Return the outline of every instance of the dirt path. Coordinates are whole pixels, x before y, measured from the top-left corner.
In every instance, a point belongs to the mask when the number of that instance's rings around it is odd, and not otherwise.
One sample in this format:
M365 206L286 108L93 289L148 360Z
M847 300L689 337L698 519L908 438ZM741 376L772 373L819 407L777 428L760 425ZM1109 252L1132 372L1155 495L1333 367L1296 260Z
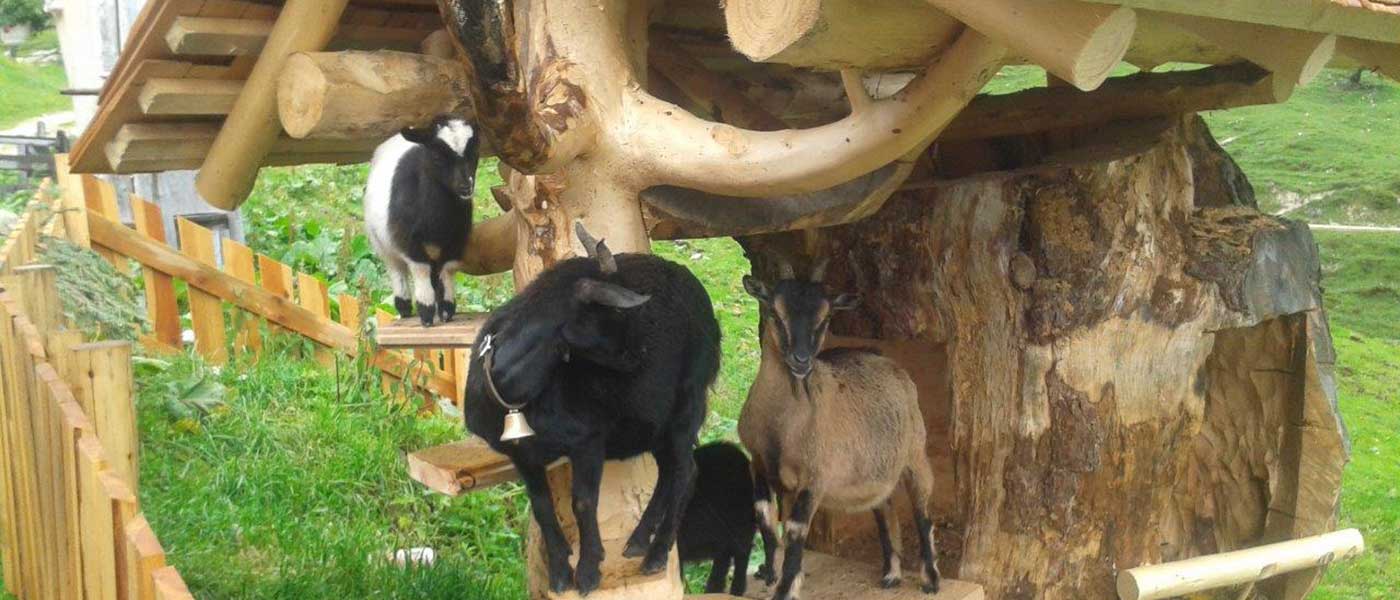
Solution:
M1344 232L1375 232L1400 233L1400 227L1376 226L1344 225L1316 224L1310 224L1309 227L1314 230Z

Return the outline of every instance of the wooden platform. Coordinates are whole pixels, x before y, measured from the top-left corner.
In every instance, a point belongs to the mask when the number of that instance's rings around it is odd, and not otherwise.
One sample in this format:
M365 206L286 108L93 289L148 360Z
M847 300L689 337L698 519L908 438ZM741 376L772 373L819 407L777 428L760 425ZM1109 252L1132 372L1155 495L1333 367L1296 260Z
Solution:
M451 348L470 348L474 342L481 326L487 318L487 314L466 313L457 315L451 322L435 324L431 327L423 327L418 317L396 320L388 324L378 327L376 331L376 341L380 347L391 349L428 349Z
M456 496L517 479L519 475L505 456L495 452L482 439L474 437L465 440L437 446L410 453L407 458L410 477L437 492L451 496Z
M969 582L944 579L939 594L929 595L921 591L917 572L906 570L904 584L895 589L883 589L878 586L880 575L878 566L843 559L822 553L807 551L803 557L805 577L802 587L802 600L985 600L985 594L982 586ZM761 581L751 578L745 598L765 600L772 597L773 590ZM703 594L687 596L687 600L740 600L728 594Z

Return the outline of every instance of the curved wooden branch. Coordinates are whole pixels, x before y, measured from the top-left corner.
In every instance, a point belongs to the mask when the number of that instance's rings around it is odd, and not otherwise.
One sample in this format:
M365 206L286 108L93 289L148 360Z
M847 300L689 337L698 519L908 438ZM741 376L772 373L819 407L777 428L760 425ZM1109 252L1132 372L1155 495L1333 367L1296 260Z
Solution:
M635 167L624 172L642 187L670 185L730 196L765 197L802 194L830 188L883 167L933 138L976 94L995 73L1005 54L1004 47L969 29L915 81L890 98L870 102L868 110L860 110L839 121L813 129L757 132L702 120L639 89L627 89L625 126L607 128L603 134L615 138L612 146L625 153L624 162Z

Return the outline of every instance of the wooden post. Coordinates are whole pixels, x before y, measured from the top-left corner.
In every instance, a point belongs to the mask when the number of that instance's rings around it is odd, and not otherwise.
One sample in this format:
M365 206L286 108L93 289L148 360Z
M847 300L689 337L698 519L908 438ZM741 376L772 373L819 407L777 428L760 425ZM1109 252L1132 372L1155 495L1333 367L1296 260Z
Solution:
M147 315L156 341L177 350L182 346L180 312L172 278L143 264L142 270L145 292ZM162 243L166 242L163 217L159 206L133 195L131 202L134 224L137 232ZM88 235L86 221L84 221L83 228L84 235Z
M296 272L299 304L314 314L318 318L330 321L330 310L327 286L320 279L308 274ZM331 366L334 362L334 357L327 348L317 343L315 354L315 359L324 366Z
M58 330L63 322L62 306L58 297L56 286L56 269L51 265L36 264L18 267L13 270L13 274L5 277L3 286L15 289L24 314L42 336Z
M222 238L222 246L225 272L247 283L256 285L255 260L253 251L245 245L230 238ZM235 339L235 349L239 351L250 351L256 357L261 351L261 321L256 314L245 311L239 311L241 325Z
M4 479L4 497L3 531L5 578L5 589L19 597L38 595L36 566L40 555L31 542L39 517L33 511L32 457L33 441L28 414L32 403L28 402L26 378L30 375L29 363L13 321L19 307L13 293L0 290L0 435L0 479Z
M191 318L195 337L195 346L199 354L212 364L221 365L227 361L227 344L222 302L215 296L190 286L189 293ZM214 239L211 231L182 217L177 220L181 253L212 268L217 268L213 245Z
M177 571L173 567L167 566L156 570L153 574L154 595L156 600L194 600L185 583Z
M81 516L82 569L81 579L87 600L114 600L118 598L116 573L117 563L115 543L119 529L114 504L130 502L134 507L135 500L129 493L119 494L116 489L125 487L109 470L100 442L90 437L78 440L78 472L80 488L79 505Z
M277 117L276 81L288 57L297 52L314 51L324 48L334 33L348 0L288 0L284 5L255 65L204 161L196 180L196 186L203 198L218 208L235 209L252 189L259 168L282 130Z

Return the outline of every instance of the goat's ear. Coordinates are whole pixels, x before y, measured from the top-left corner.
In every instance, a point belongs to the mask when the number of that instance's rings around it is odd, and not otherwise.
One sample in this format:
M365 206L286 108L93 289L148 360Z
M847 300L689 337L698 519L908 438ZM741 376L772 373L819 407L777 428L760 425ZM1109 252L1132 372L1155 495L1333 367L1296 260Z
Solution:
M745 275L742 280L746 292L761 302L766 303L770 300L770 293L768 287L765 283L758 279L749 275Z
M405 127L399 132L405 139L411 142L425 145L431 142L436 136L435 131L430 127L417 128L411 127Z
M861 296L857 293L846 293L838 296L830 300L831 305L831 309L836 311L853 309L861 302Z
M634 308L650 300L650 295L639 294L622 286L593 279L580 279L575 286L575 296L581 302L624 309Z

